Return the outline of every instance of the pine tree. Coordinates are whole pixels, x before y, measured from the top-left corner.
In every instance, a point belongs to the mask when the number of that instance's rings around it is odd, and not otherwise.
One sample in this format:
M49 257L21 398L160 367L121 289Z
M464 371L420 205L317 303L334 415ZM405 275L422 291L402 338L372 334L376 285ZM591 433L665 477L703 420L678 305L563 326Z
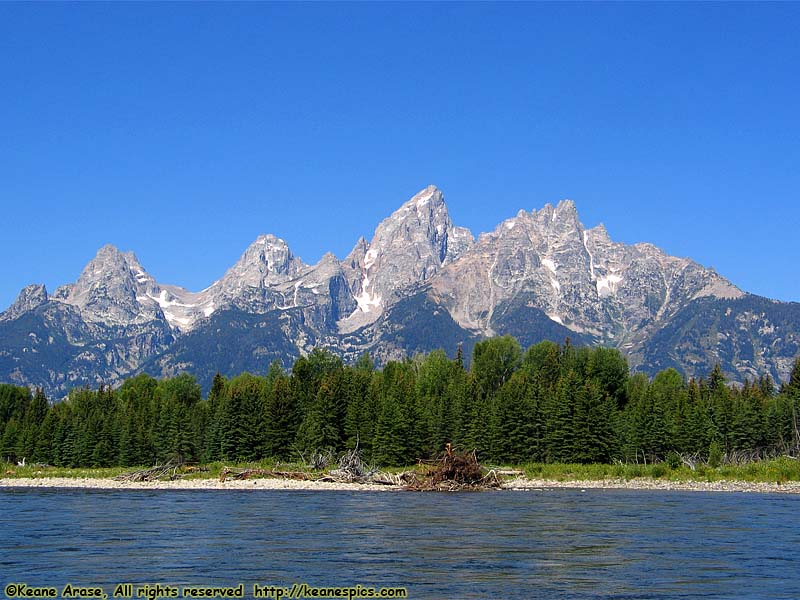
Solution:
M33 459L36 463L54 464L54 444L55 432L57 421L55 411L50 409L38 429L36 444Z
M275 378L266 398L265 439L265 455L281 459L290 458L299 423L299 417L297 404L293 395L288 377L282 375Z
M603 392L595 380L588 380L576 391L572 425L573 439L573 450L571 460L582 463L602 463L609 462L614 448L613 425L617 403L617 398Z
M12 417L6 424L0 445L0 450L3 460L10 462L15 462L22 457L19 443L20 441L20 428L16 418Z
M389 395L384 398L377 424L375 439L374 459L378 464L386 466L402 466L406 464L408 454L401 424L402 416L397 399L394 395Z
M115 462L115 451L110 422L99 423L96 432L96 437L93 444L91 459L91 466L96 467L111 467Z
M551 341L546 340L529 347L523 358L521 368L537 380L538 385L543 392L549 393L554 390L561 374L561 349L559 345Z
M759 387L761 395L765 399L769 399L775 395L775 385L772 379L769 374L764 374L759 379Z
M209 403L214 406L219 403L221 397L225 386L226 380L218 371L212 381L212 385L208 397Z
M329 377L323 380L316 398L306 415L298 430L297 439L300 448L307 451L320 451L330 449L339 449L342 444L337 418L338 391L337 387L339 383L338 378Z
M38 387L33 397L27 404L22 422L19 443L19 452L30 461L35 460L34 457L39 437L39 429L48 412L49 404L41 388Z
M442 350L437 350L418 361L416 381L416 396L418 400L418 406L419 418L416 425L420 435L423 453L429 455L440 452L446 443L451 440L453 425L453 419L452 410L446 392L451 380L456 374L458 367L450 360Z
M759 449L764 444L765 424L763 417L762 401L759 389L755 384L751 386L747 379L742 389L737 393L734 404L731 428L731 441L734 449L743 450L752 450Z
M791 446L796 452L800 452L800 356L795 361L791 373L789 382L784 387L783 391L788 400L791 407L791 437L792 441Z
M457 350L455 362L458 369L463 370L464 368L464 360L463 349L462 344L458 343Z
M712 394L725 386L725 377L723 373L719 362L716 362L708 378L708 388Z
M244 374L230 380L226 386L223 400L220 439L221 455L224 460L252 461L262 457L264 452L265 433L264 420L264 380L250 374Z
M344 424L345 446L350 449L357 447L369 456L373 447L374 436L377 423L377 399L380 395L378 389L373 385L373 381L379 378L373 374L370 360L370 368L357 365L349 378L350 384Z
M217 373L213 380L211 390L208 396L208 420L207 433L204 442L202 456L203 462L212 462L222 459L221 443L222 433L222 425L224 418L222 407L227 382L223 376Z
M122 466L133 466L141 464L138 457L135 439L136 435L135 424L135 415L129 407L125 407L121 415L122 424L120 432L120 438L119 451L117 463Z
M265 432L264 416L265 412L265 383L263 379L248 374L239 385L237 379L243 379L243 375L231 381L232 392L241 394L241 412L240 417L242 425L242 435L240 439L240 459L247 461L256 460L264 456Z
M545 422L545 439L546 455L549 460L555 462L571 462L574 455L574 433L573 429L575 404L575 400L580 384L579 377L575 371L568 371L559 381L556 387L555 393L550 396L545 406L546 413Z
M538 408L533 401L533 387L527 373L520 371L513 375L501 388L496 399L492 430L492 459L504 463L520 463L530 460L534 454L534 444L538 441L537 436Z

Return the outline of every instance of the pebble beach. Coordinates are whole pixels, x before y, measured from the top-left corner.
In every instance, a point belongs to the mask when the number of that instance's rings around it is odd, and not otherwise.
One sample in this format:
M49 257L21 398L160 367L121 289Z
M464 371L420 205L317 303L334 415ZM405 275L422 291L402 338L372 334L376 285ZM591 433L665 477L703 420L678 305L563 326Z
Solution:
M71 488L139 490L276 490L402 492L402 487L384 485L293 480L276 478L265 478L242 480L194 479L180 479L172 481L131 482L98 478L8 478L0 479L0 488ZM614 489L713 492L765 493L781 493L800 494L800 482L774 483L757 483L738 481L694 482L679 482L666 480L638 478L634 479L577 480L564 481L537 479L516 478L505 482L502 489L508 490L525 491L567 488L585 490Z

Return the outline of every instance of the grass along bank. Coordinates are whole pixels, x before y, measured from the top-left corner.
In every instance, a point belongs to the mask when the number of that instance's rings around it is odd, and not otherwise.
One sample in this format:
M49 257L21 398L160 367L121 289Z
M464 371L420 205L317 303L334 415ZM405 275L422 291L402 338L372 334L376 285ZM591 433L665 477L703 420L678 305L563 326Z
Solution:
M740 465L722 465L715 468L701 463L693 469L686 466L673 466L666 462L661 462L650 464L581 464L535 463L523 465L519 468L528 479L550 480L559 482L574 481L589 481L646 479L679 482L707 482L736 481L750 483L762 483L781 484L791 482L800 482L800 460L787 457L781 457L775 459L756 461Z
M673 466L666 462L650 464L586 464L532 463L508 467L488 467L500 470L514 470L522 472L526 479L559 482L648 480L681 483L709 483L727 481L750 483L781 484L800 481L800 460L787 457L751 462L741 465L723 465L716 468L701 464L694 469L684 466ZM3 464L0 479L36 479L57 478L80 479L109 479L147 467L73 468L33 465L22 466ZM198 467L185 467L178 471L182 480L218 480L223 469L227 468L297 471L322 474L324 470L314 470L301 463L278 463L272 459L246 463L230 463L216 462ZM395 474L405 469L391 468L385 470ZM416 470L415 465L405 470Z

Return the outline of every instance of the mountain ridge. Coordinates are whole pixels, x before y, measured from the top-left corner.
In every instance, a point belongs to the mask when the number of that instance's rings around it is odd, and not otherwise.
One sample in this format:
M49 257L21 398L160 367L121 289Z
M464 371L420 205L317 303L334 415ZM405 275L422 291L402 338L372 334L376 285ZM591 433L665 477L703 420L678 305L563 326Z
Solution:
M214 322L263 330L263 336L246 334L249 346L229 353L269 356L288 362L319 345L328 346L348 359L368 350L381 359L397 358L404 353L429 350L436 341L423 330L422 322L451 343L512 332L524 340L567 334L580 342L613 345L625 353L634 367L650 372L657 364L677 365L689 377L723 358L725 371L737 381L761 368L778 379L785 378L798 343L794 302L785 309L743 300L752 297L715 272L690 259L671 256L651 243L614 243L603 224L588 229L581 223L575 203L570 199L519 213L476 237L467 229L453 224L441 190L428 185L378 224L371 239L360 238L344 260L327 253L313 266L295 256L285 241L273 234L259 235L221 277L198 293L155 281L131 252L122 252L110 244L101 247L75 282L61 286L50 296L43 285L27 285L13 304L0 315L0 378L64 393L68 382L113 382L146 366L157 375L195 367L195 358L203 354L194 332L201 329L209 343L218 343L220 362L233 343ZM67 355L81 356L79 343L110 344L113 337L115 351L96 369L69 363L70 374L61 379L53 365L30 366L18 353L36 353L17 326L24 315L39 315L37 329L49 339L63 339L52 332L82 330L80 341L65 334L64 343L71 345ZM759 315L715 321L724 328L715 342L704 332L681 326L681 319L698 319L688 308L707 299L715 307L744 307L745 312L758 304ZM759 333L746 336L730 330L761 319ZM754 347L726 352L726 340ZM664 346L666 338L684 349L682 354ZM768 312L784 315L777 330ZM781 347L773 356L759 344ZM202 379L215 367L206 359ZM691 335L691 340L677 342L679 335ZM409 311L413 305L419 313L415 320ZM756 362L742 357L762 355Z

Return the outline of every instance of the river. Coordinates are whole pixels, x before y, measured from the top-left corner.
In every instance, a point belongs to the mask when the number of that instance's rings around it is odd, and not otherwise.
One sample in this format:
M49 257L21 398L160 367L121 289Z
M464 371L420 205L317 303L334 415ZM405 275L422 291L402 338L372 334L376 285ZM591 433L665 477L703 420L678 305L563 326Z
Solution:
M410 599L649 598L800 598L800 498L794 495L613 490L553 490L468 493L393 493L302 491L151 491L9 488L0 490L0 583L39 587L102 586L110 598L116 584L131 583L136 591L144 586L244 586L246 597L252 597L252 586L286 586L305 583L313 587L404 587Z

